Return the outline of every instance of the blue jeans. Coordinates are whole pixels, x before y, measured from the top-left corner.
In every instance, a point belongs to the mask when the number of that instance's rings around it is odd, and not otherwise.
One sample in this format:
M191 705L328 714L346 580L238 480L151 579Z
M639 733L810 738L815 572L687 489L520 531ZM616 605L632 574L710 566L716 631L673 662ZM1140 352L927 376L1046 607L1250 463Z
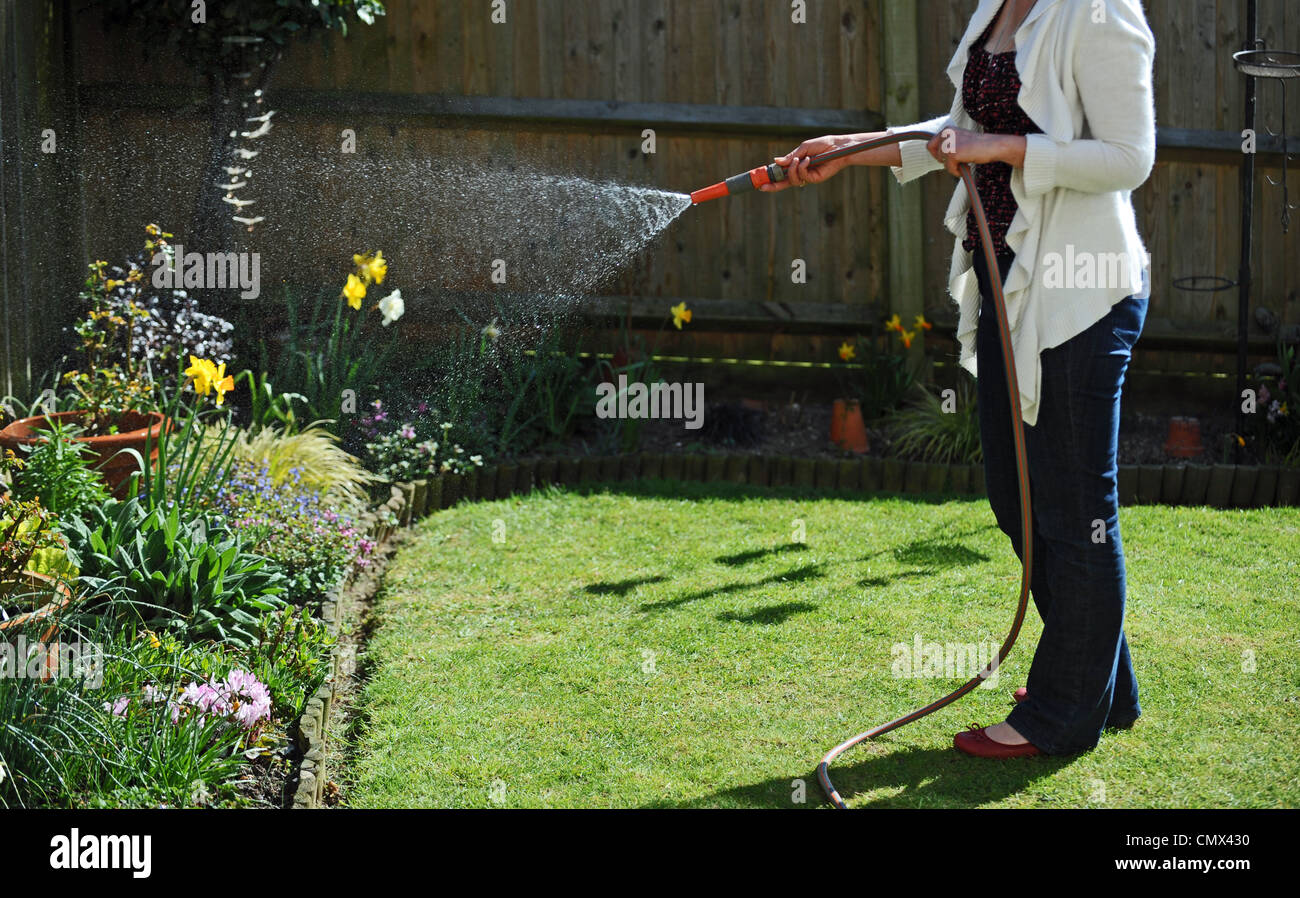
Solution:
M1132 349L1143 327L1149 300L1137 294L1119 301L1099 322L1062 344L1042 351L1040 410L1035 426L1024 426L1033 514L1031 593L1044 626L1027 679L1027 698L1012 709L1007 722L1045 754L1068 754L1094 748L1104 728L1129 726L1141 714L1136 680L1123 627L1126 596L1125 563L1118 522L1117 455L1121 392ZM982 299L977 334L977 398L988 497L997 521L1022 559L1019 487L1011 428L1012 421L996 315L982 252L977 249L975 266ZM1003 276L1009 269L1011 256L1000 260Z

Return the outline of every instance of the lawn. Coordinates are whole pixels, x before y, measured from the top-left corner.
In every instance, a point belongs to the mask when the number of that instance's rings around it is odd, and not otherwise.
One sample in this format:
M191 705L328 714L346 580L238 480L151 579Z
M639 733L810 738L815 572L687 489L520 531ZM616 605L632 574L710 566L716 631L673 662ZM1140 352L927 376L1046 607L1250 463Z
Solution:
M641 484L565 492L557 489L442 511L421 523L390 569L365 663L370 671L346 784L349 805L375 807L824 807L814 768L829 746L955 689L961 669L921 678L897 676L899 653L919 642L996 648L1010 623L1019 582L1017 561L984 500L857 499L711 484ZM1145 714L1132 730L1107 734L1091 754L997 762L964 757L950 747L954 731L1001 720L1026 675L1040 625L1034 610L994 685L843 756L832 776L853 807L1294 807L1300 797L1300 668L1296 624L1300 510L1136 507L1121 511L1129 575L1128 629Z

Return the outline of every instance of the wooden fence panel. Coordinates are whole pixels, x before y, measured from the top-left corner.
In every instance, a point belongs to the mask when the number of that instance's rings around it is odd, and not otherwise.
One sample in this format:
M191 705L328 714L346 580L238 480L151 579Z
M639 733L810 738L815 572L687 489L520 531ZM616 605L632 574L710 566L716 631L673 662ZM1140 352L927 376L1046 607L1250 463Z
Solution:
M326 278L367 238L365 220L338 210L363 194L349 178L386 190L371 199L414 215L419 193L378 176L386 161L436 175L487 161L685 191L757 164L821 130L879 127L892 89L884 70L886 0L807 0L807 23L795 23L785 0L510 0L504 25L490 22L491 4L443 0L392 0L376 25L295 45L278 68L267 99L280 111L265 147L263 170L285 181L261 180L258 199L277 217L255 238L273 279ZM27 45L51 79L62 82L78 125L68 138L82 147L75 174L43 204L73 211L14 229L19 193L14 146L16 73L6 86L0 116L5 146L5 370L21 365L29 301L15 285L14 262L58 230L77 236L61 253L76 270L90 257L117 258L139 245L139 229L150 220L180 230L188 220L205 130L199 83L175 58L142 49L126 35L102 33L97 11L72 4L19 0L5 17L6 66L21 58L13 11L56 10L50 37ZM919 184L922 214L920 297L890 295L889 209L900 191L887 171L854 169L822 188L768 198L752 196L689 211L601 292L611 295L775 302L923 308L942 323L956 323L945 282L953 243L941 220L954 182L939 174ZM1232 326L1235 293L1191 294L1173 288L1172 279L1197 273L1236 278L1238 236L1237 162L1244 81L1229 59L1243 41L1245 0L1146 0L1156 40L1157 115L1163 139L1156 171L1134 197L1141 229L1154 258L1152 317L1170 330ZM1300 254L1280 226L1280 189L1263 181L1279 175L1277 152L1261 152L1256 190L1255 296L1288 323L1300 322ZM953 94L944 71L977 0L917 0L919 118L947 110ZM1259 0L1261 33L1269 46L1300 49L1300 14L1289 0ZM428 286L460 287L480 274L483 258L440 259ZM766 343L745 336L730 345L825 356L829 349L812 336L791 340L775 331ZM394 244L421 275L444 242L431 232ZM1259 84L1260 126L1281 127L1281 92L1275 83ZM477 97L480 106L456 117L430 100ZM363 152L341 159L339 132L354 128ZM504 101L558 101L521 118ZM1233 359L1189 351L1183 364L1211 367ZM789 264L798 257L808 263L808 284L792 284ZM657 153L641 153L642 128L656 128ZM76 58L71 71L47 64L55 56ZM1299 132L1293 89L1288 126ZM58 287L76 290L76 271Z

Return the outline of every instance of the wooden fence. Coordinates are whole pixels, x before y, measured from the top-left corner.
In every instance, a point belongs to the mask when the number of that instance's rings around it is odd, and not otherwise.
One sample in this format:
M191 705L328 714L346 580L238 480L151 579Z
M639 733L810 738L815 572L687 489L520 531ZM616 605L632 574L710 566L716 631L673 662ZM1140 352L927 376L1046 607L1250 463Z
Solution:
M419 198L380 176L368 198L364 181L394 164L449 177L487 162L686 191L750 167L815 133L873 130L941 113L952 99L944 71L976 0L806 0L806 22L794 23L789 0L505 0L506 23L493 24L490 0L392 0L376 25L295 46L280 65L266 99L278 115L263 158L273 176L256 187L275 220L250 239L274 281L325 279L366 239L355 223L357 207L369 200L371 221L390 203L410 214ZM885 171L855 168L821 188L769 197L748 196L687 211L591 303L608 309L631 297L646 326L682 297L697 310L690 336L668 333L660 349L718 358L827 363L842 337L884 312L925 313L941 325L931 336L945 349L956 314L944 290L952 242L940 222L953 181L940 174L900 189ZM134 247L147 220L181 228L190 211L206 128L200 91L191 73L122 34L104 34L94 11L72 14L72 3L17 0L6 17L6 80L1 122L5 148L5 368L12 373L43 323L69 308L25 290L24 260L46 250L51 228L76 240L66 259L113 258ZM1193 275L1237 276L1239 147L1245 82L1229 58L1243 43L1246 0L1146 0L1157 45L1158 164L1152 178L1135 195L1141 228L1153 257L1153 299L1134 371L1191 371L1209 379L1232 371L1236 294L1178 291L1171 281ZM1256 193L1255 304L1268 307L1286 324L1300 322L1296 234L1280 233L1281 190L1263 181L1279 175L1280 145L1262 127L1280 128L1282 105L1276 83L1260 84L1261 148ZM14 174L31 155L34 123L14 123L11 106L24 98L73 123L62 174L34 188ZM1286 0L1260 0L1260 33L1270 47L1300 48L1300 13ZM47 83L32 91L8 75L15 63L42 72ZM1273 338L1252 325L1252 361L1270 355ZM458 270L421 277L443 290L463 287ZM358 153L338 154L342 129L355 130ZM412 243L407 259L388 253L414 271L425 246ZM794 259L806 263L806 284L790 279ZM656 131L656 153L641 152L646 128ZM757 373L751 367L730 378L739 388ZM420 286L404 289L418 318ZM60 297L75 293L75 277L58 283ZM503 250L485 245L483 267ZM26 46L19 32L45 37ZM27 11L44 22L17 22Z

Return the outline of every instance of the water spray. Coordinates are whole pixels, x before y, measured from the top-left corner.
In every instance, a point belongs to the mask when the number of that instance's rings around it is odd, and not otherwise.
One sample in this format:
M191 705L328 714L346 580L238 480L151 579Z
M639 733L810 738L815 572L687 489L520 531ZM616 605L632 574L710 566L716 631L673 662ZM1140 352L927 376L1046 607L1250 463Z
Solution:
M958 689L928 705L854 736L831 749L820 762L817 771L819 781L831 802L840 809L847 807L829 778L829 765L840 755L852 747L927 716L972 691L993 674L1012 649L1020 631L1028 606L1032 565L1032 519L1027 458L1019 397L1019 391L1000 271L987 221L969 165L959 162L958 168L970 198L991 283L1013 421L1013 437L1019 486L1023 548L1021 589L1013 623L1000 649L985 668ZM758 188L764 184L784 181L788 173L786 167L772 162L691 193L692 205ZM878 147L910 140L931 140L936 134L915 130L896 133L850 145L811 157L810 166L814 167L827 161Z

